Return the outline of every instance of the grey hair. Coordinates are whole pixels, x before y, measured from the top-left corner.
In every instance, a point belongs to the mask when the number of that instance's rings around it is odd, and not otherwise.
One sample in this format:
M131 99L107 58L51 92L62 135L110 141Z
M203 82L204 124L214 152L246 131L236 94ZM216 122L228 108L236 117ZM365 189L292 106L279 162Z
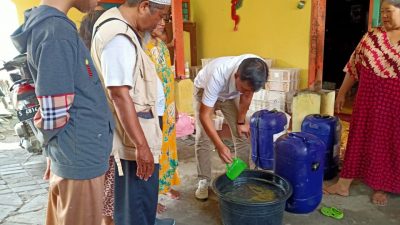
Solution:
M264 86L266 81L268 77L269 71L268 67L265 62L265 61L259 58L247 58L242 61L237 71L239 75L240 80L243 81L247 82L253 90L255 93L259 90Z
M381 3L386 2L391 5L396 6L394 7L400 8L400 0L382 0Z

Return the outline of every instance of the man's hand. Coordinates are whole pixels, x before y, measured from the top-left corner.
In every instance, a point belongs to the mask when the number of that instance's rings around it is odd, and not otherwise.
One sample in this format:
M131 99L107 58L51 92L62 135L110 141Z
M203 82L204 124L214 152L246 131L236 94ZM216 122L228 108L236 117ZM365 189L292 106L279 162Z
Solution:
M250 128L249 123L245 122L245 124L241 125L237 125L237 129L238 135L239 137L243 137L243 135L247 138L251 137L250 136Z
M137 170L136 175L141 179L147 181L154 171L154 160L143 131L139 121L135 107L133 102L129 94L129 87L125 86L120 86L116 87L108 87L109 93L115 107L116 112L119 120L124 130L127 134L130 139L136 144L136 154Z
M232 163L232 156L229 148L225 145L224 144L221 148L217 148L217 153L218 151L219 156L224 163L228 164Z
M136 175L141 179L146 181L150 178L154 171L154 162L153 155L148 146L147 145L144 147L137 147L136 154L137 169L137 173Z
M200 113L199 117L201 124L202 124L206 134L207 134L215 146L222 161L226 163L231 163L232 161L232 157L229 149L222 141L214 127L213 123L211 118L214 113L214 109L213 107L209 107L203 104L201 104L200 109Z
M51 162L49 157L46 157L47 161L47 165L46 170L43 176L43 180L49 180L50 176L50 166Z

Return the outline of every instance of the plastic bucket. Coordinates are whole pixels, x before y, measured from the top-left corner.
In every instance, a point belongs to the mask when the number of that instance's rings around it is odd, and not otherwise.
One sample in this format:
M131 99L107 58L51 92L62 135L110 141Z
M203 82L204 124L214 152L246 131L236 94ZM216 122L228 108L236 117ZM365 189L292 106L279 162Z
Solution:
M212 186L214 191L219 199L219 205L221 213L222 223L225 225L281 225L283 217L286 201L292 194L292 188L289 182L283 178L270 172L265 171L245 170L238 178L233 181L223 174L215 179ZM250 200L240 196L233 196L225 190L237 190L249 184L267 187L273 190L274 196L273 200L250 201Z

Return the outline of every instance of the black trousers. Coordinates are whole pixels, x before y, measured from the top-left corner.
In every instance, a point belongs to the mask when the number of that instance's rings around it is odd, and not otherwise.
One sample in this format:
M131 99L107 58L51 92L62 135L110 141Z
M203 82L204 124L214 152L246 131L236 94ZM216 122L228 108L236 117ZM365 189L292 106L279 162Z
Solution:
M114 219L115 225L154 225L156 216L156 210L158 201L159 175L159 164L156 164L152 175L147 182L136 176L137 166L136 161L121 160L122 168L123 168L124 176L118 176L118 170L115 170L115 191L114 195L115 199L114 214Z

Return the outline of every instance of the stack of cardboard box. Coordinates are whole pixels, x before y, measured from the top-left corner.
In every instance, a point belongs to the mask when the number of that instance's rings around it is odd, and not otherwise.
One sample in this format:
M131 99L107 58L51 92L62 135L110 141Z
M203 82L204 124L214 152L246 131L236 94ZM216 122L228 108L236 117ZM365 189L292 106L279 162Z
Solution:
M300 69L294 68L271 68L269 72L269 76L265 88L268 92L269 97L268 98L275 101L277 103L274 105L279 105L279 109L283 107L283 111L287 111L287 112L291 113L291 107L293 99L294 94L299 90L300 74Z
M255 93L254 93L253 97L249 110L253 113L260 110L264 109L271 110L275 109L281 111L285 111L285 103L284 96L280 96L275 94L275 92L272 96L270 93L271 92L264 89L261 89L261 90Z

